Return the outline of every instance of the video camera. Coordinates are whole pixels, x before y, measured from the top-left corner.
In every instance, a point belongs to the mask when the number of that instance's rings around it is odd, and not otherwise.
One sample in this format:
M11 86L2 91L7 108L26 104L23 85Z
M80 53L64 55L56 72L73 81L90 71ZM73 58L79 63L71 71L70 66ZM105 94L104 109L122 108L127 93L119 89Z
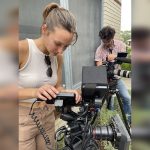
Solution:
M107 76L109 80L111 79L113 79L111 80L116 79L115 76L116 75L127 78L130 78L131 76L131 71L116 69L115 70L115 65L117 64L119 65L123 63L127 63L131 64L131 59L127 58L125 57L127 57L127 53L125 52L121 52L117 54L117 56L114 61L110 62L111 61L107 61L103 62L103 66L104 64L107 68Z
M92 102L96 103L97 98L98 99L102 99L107 91L108 89L108 85L107 76L106 67L104 66L98 67L92 66L94 67L86 66L82 68L82 98L84 102ZM73 93L59 93L56 98L54 98L51 100L47 100L46 103L49 104L55 104L56 107L76 106L82 105L80 104L76 104L75 101L75 94ZM99 77L101 78L97 78L97 75L101 76ZM40 99L37 100L40 101Z
M80 110L81 111L77 112L72 111L72 106L78 106L75 102L75 95L73 94L63 93L59 95L58 96L55 100L55 106L60 108L61 114L60 118L68 123L66 124L68 125L60 127L56 132L56 140L57 142L63 139L64 137L64 142L65 146L60 150L98 150L99 148L98 144L97 144L96 140L106 140L111 142L113 147L117 148L119 150L128 150L131 139L129 134L127 130L119 116L119 115L112 117L109 124L105 126L98 126L94 127L93 125L97 116L99 111L101 110L103 101L102 100L105 96L108 91L107 70L106 66L97 67L93 66L89 67L90 66L87 66L82 68L82 101L80 104ZM59 149L58 146L57 149Z

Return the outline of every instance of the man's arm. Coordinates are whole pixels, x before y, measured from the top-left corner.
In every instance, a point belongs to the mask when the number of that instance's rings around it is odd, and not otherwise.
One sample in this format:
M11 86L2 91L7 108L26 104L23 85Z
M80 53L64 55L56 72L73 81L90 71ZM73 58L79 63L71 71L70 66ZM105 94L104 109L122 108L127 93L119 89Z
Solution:
M100 45L97 49L95 55L95 65L98 66L102 65L102 53L101 55L102 49L102 45Z
M102 65L102 61L96 61L96 66L98 66Z

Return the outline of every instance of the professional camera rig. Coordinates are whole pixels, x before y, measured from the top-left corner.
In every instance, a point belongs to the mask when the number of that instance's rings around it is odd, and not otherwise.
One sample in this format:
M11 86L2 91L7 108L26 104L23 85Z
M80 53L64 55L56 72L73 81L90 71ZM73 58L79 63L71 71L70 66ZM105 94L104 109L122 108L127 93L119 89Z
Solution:
M129 131L124 125L118 114L117 116L112 117L109 124L105 126L94 126L94 122L104 103L108 92L109 88L107 80L107 75L106 66L96 67L83 67L82 74L82 102L77 105L75 102L75 95L71 93L60 93L54 101L56 107L60 110L61 114L60 118L68 123L67 125L59 128L56 132L56 142L61 141L64 137L64 142L65 146L60 150L98 150L99 147L96 141L99 140L105 140L111 142L113 147L119 150L129 150L129 145L131 140ZM71 110L72 106L76 106L80 106L80 112L75 112Z
M116 74L118 76L119 76L127 78L131 78L131 71L123 70L119 69L115 69L115 66L116 64L121 65L122 63L126 63L131 64L131 59L129 58L125 58L127 57L127 53L125 52L122 52L118 53L116 58L112 61L105 60L107 61L103 62L103 66L104 64L107 68L107 74L108 80L111 79L111 80L115 79Z
M58 142L64 139L64 147L60 149L60 148L56 147L57 150L98 150L100 149L97 143L97 140L111 141L113 147L119 150L128 150L131 140L131 135L130 131L125 114L124 113L122 103L120 99L119 93L114 85L114 79L113 82L108 82L109 73L112 72L111 76L112 80L115 73L113 64L111 68L108 63L104 66L96 67L95 66L87 67L83 67L82 72L82 100L79 105L75 103L75 95L72 93L59 93L55 99L46 101L47 104L55 104L56 108L61 112L60 118L68 123L67 125L59 128L56 132L56 141ZM112 94L116 94L118 101L122 114L124 120L124 124L118 115L112 117L109 124L105 126L95 126L94 123L96 119L98 114L101 110L105 101L109 98L110 93ZM31 116L37 125L37 126L45 141L47 148L51 150L50 145L50 140L45 131L34 112L29 111ZM79 106L80 108L79 112L72 111L72 106ZM121 61L129 63L130 60L121 58L115 61ZM35 101L42 101L38 99ZM31 109L32 110L32 106Z

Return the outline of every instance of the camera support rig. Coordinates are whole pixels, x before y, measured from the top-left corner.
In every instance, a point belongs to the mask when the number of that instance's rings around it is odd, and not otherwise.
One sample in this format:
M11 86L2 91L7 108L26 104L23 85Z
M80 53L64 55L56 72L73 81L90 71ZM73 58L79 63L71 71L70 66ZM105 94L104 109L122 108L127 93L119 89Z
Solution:
M71 105L70 106L68 102L74 100L75 102L75 94L70 97L63 95L65 97L59 97L59 101L63 101L58 103L55 99L55 104L60 107L61 114L60 118L65 121L67 121L67 126L63 126L56 131L56 141L60 141L63 137L64 139L65 146L62 150L98 150L99 148L97 142L96 144L96 140L106 140L111 142L113 146L119 150L128 150L131 139L127 129L126 128L120 118L119 115L114 116L111 120L109 125L105 126L101 126L93 127L93 124L96 118L106 99L108 90L107 75L106 69L105 65L100 67L83 67L82 72L82 96L83 100L80 105L80 110L77 114L71 110L71 107L76 105L75 103ZM63 98L64 100L65 98L66 103L65 104ZM96 78L99 77L101 78Z
M71 109L72 106L65 106L61 108L64 108L59 110L61 110L61 114L60 118L65 121L67 122L67 126L63 126L56 131L56 141L60 141L63 137L64 139L65 146L62 150L98 150L99 148L97 142L96 144L96 140L106 140L111 142L113 147L118 149L119 150L127 150L129 149L129 145L131 140L129 135L123 123L118 114L112 118L109 125L105 126L99 126L93 127L93 124L97 116L97 114L99 110L92 100L90 103L82 103L80 110L78 113L73 112Z

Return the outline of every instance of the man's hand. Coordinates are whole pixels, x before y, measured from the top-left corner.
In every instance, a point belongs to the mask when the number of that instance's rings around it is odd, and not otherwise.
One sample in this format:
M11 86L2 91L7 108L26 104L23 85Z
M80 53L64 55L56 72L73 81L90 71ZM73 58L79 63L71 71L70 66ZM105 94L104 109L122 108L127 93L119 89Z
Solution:
M96 66L101 66L102 65L102 61L96 61Z
M108 60L109 61L115 60L114 59L118 56L115 54L109 54L107 58Z

